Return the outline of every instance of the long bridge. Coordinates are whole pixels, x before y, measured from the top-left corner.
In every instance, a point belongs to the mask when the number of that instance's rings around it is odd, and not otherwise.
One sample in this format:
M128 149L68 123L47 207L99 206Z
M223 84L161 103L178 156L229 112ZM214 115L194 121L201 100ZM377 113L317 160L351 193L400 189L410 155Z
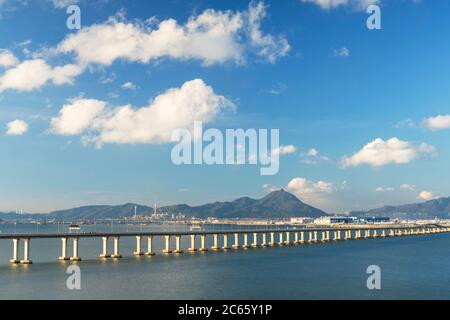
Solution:
M181 246L181 237L190 237L190 247L186 249L192 253L197 252L244 249L248 248L284 246L333 241L365 239L383 237L413 236L446 232L450 232L450 227L436 224L427 225L400 226L361 227L345 228L311 228L297 229L299 228L251 230L197 231L147 232L102 232L80 233L52 233L30 234L0 234L0 240L12 240L12 257L10 262L14 264L31 264L30 248L31 240L47 239L52 238L61 239L61 255L58 260L65 261L82 261L79 252L79 241L84 238L97 238L102 239L102 250L99 256L102 259L118 259L122 257L120 250L120 237L136 237L136 243L134 255L139 256L145 255L152 256L156 254L153 247L153 237L163 237L164 245L161 251L164 255L175 254L181 254L185 251ZM109 252L109 238L113 238L113 253ZM147 247L145 253L142 248L142 241L144 237L147 241ZM19 246L23 241L23 257L19 258ZM213 243L212 247L207 247L207 237L212 237ZM69 257L68 248L69 239L72 243L72 255ZM196 237L200 237L200 246L196 248ZM172 248L173 237L176 245ZM253 236L250 244L249 235ZM229 238L233 238L232 244Z

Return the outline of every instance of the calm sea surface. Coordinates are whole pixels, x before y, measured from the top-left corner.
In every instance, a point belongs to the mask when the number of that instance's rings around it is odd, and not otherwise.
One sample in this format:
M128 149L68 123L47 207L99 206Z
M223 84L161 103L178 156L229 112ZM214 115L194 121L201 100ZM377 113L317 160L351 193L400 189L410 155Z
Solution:
M12 254L12 240L0 240L0 299L450 299L450 233L432 235L386 238L273 248L265 248L220 252L213 252L164 256L160 254L163 244L161 238L155 238L154 249L158 254L153 257L133 257L135 237L121 238L121 249L122 259L101 261L97 258L101 250L101 239L80 239L80 255L84 260L78 263L81 269L81 290L70 291L66 287L66 269L72 262L57 262L61 249L61 241L57 239L32 240L31 245L31 258L34 264L29 266L8 264ZM0 228L1 233L48 232L67 231L67 226L43 225L16 225L2 224ZM185 230L186 227L154 226L150 227L97 225L93 226L83 226L83 231L114 231ZM378 265L381 269L382 290L368 290L366 286L367 275L366 270L369 265ZM186 236L182 243L183 249L189 247L189 240ZM143 238L142 245L146 250L146 242ZM71 254L71 242L68 249Z

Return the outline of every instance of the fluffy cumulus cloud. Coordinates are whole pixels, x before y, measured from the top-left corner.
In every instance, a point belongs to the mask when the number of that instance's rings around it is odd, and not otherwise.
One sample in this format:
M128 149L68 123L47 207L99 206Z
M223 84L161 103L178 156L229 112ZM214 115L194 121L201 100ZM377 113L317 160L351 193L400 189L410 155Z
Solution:
M286 189L294 194L303 201L312 204L321 208L326 207L330 207L333 202L333 195L345 188L346 183L344 182L341 184L336 184L331 182L323 181L319 181L315 182L304 178L298 177L292 179L287 185Z
M432 154L435 150L435 147L422 143L417 145L407 141L403 141L395 137L385 141L380 138L378 138L367 144L360 150L353 155L342 159L342 165L343 167L367 165L375 167L380 167L389 164L404 164L409 163L426 155Z
M15 65L19 63L19 61L17 57L10 51L5 49L0 49L0 67L10 67Z
M437 196L432 193L434 192L427 191L423 191L419 193L418 199L427 201L432 200L437 198Z
M40 88L50 81L56 85L71 84L73 83L75 77L82 73L82 69L79 65L69 64L53 68L43 59L35 59L31 60L26 60L15 66L6 70L0 77L0 92L10 89L10 90L25 91L31 91Z
M17 119L8 123L7 122L6 131L7 129L6 134L8 135L17 136L25 134L28 130L28 125L25 121Z
M64 105L59 112L59 116L51 119L51 131L56 134L63 135L77 135L94 126L94 123L106 108L106 102L93 99L80 99L72 99L68 104Z
M323 9L327 10L343 6L350 6L355 9L360 10L365 10L369 5L374 4L379 4L381 0L301 0L302 2L309 3L313 3L319 6Z
M152 23L156 19L148 19L146 23L126 21L122 15L110 18L107 22L86 27L74 34L70 35L58 45L56 52L63 53L74 53L81 65L92 64L109 65L119 59L134 62L146 63L163 58L186 60L194 59L202 61L205 65L209 65L231 61L242 63L245 59L245 54L250 51L270 62L275 62L278 58L286 55L290 48L286 39L282 36L275 36L263 33L260 28L261 21L266 15L266 6L261 2L251 2L248 9L242 12L220 11L209 9L197 16L191 16L185 24L181 24L173 19L167 19L160 22L152 29Z
M83 135L83 141L94 143L99 146L105 143L128 144L144 144L167 143L171 141L172 132L176 129L181 128L192 129L194 121L210 122L219 112L222 108L233 107L233 103L222 96L216 94L211 87L207 85L200 78L185 83L179 88L170 89L155 98L149 105L136 109L129 105L113 108L107 106L106 102L89 99L75 99L71 101L61 109L58 116L52 119L50 131L56 134L69 135Z
M424 125L429 129L435 131L447 129L450 129L450 115L439 115L437 116L428 118L424 120Z

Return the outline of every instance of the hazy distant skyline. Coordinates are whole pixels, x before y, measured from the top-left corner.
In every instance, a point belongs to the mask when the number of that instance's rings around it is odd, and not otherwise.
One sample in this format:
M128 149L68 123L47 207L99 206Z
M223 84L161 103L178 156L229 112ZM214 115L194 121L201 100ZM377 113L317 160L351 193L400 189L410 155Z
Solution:
M283 188L295 194L303 201L329 212L368 209L388 204L412 203L450 195L448 163L450 159L450 63L449 22L450 3L436 0L327 1L319 0L256 1L188 1L50 0L42 1L0 0L0 211L45 212L82 205L134 202L147 205L196 204L234 199L243 196L260 198L272 190ZM189 126L196 120L202 120L208 128L280 128L280 172L274 176L261 176L256 166L175 166L170 159L172 129ZM366 29L366 3L379 3L382 14L382 30ZM81 31L66 28L66 6L77 3L81 10Z

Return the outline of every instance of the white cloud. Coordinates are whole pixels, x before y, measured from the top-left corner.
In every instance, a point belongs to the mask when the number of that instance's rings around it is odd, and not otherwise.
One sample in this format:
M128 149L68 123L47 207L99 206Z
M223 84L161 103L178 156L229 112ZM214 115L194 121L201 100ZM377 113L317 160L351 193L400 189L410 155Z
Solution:
M301 158L302 158L301 162L307 164L317 164L321 162L327 161L331 160L328 157L321 155L317 149L313 148L311 148L305 153L301 154Z
M46 63L43 59L33 59L24 61L12 68L8 69L5 73L0 76L0 92L10 89L20 91L31 91L39 88L45 85L47 82L52 81L55 85L72 84L75 77L82 73L82 68L76 65L70 64L53 68Z
M335 57L343 57L345 58L350 56L350 52L348 48L344 47L343 47L339 49L334 49L333 53Z
M0 67L11 67L18 64L19 62L18 58L10 51L5 49L0 49Z
M424 123L427 128L434 131L442 130L446 129L450 129L450 115L437 115L439 116L431 117L429 118L424 120Z
M73 101L62 108L58 117L52 118L51 129L52 133L74 135L83 134L82 141L89 143L95 143L98 147L105 143L129 144L160 143L170 143L173 130L180 128L192 129L194 121L210 122L223 107L233 107L232 103L224 97L214 93L213 89L200 79L185 82L180 88L170 89L158 96L147 106L136 109L129 105L113 108L105 108L106 102L95 100L79 99Z
M378 138L364 146L360 151L349 157L344 157L342 160L343 167L366 165L377 167L383 166L389 164L404 164L409 163L426 155L432 154L435 150L435 148L424 143L417 145L407 141L402 141L395 137L385 141L380 138Z
M295 153L296 149L295 146L291 145L286 145L288 146L280 146L278 149L274 149L272 152L273 155L277 154L282 155Z
M416 186L411 184L403 184L399 187L406 190L413 191L415 190Z
M390 187L379 187L375 188L375 191L378 192L389 192L394 191L394 188Z
M54 7L59 9L68 7L69 5L78 4L79 2L79 0L52 0Z
M285 56L289 52L290 46L287 40L282 36L275 37L271 35L264 35L261 30L261 20L267 16L266 7L263 2L251 2L249 6L248 17L248 28L251 45L257 48L257 54L261 57L270 62L273 63L279 58Z
M128 82L124 83L121 87L122 89L135 90L137 88L135 84L131 82Z
M266 8L262 2L257 3L251 2L247 11L240 12L220 11L209 9L197 16L192 16L183 26L173 19L162 20L153 30L150 23L156 19L149 19L146 23L138 22L126 22L122 15L112 17L105 23L93 25L83 28L78 32L67 37L57 47L56 52L63 53L74 53L81 65L93 64L108 65L119 59L134 62L146 63L163 58L168 58L180 60L201 60L205 65L218 64L230 61L241 63L245 60L246 53L253 51L257 55L270 62L275 62L278 58L286 55L290 48L286 39L282 36L264 35L260 29L261 20L266 16Z
M105 110L106 106L105 102L93 99L73 99L70 103L63 106L59 112L59 116L51 119L51 132L62 135L77 135L92 127L97 117Z
M360 10L365 10L369 5L374 4L379 4L381 0L301 0L302 2L309 3L313 3L319 6L323 9L329 10L330 9L336 8L342 6L350 6L355 9Z
M293 178L288 184L287 188L295 193L300 195L303 194L331 193L335 190L333 184L329 182L323 181L314 182L303 178Z
M346 188L346 181L339 184L334 183L325 181L311 181L304 178L298 178L291 179L286 188L289 191L293 193L303 201L309 204L311 204L320 208L327 208L331 210L336 210L336 206L339 202L336 197L340 192Z
M428 191L424 191L420 192L420 193L418 197L418 199L428 201L428 200L432 200L437 198L437 196L435 196L432 192Z
M7 124L7 130L6 134L16 136L25 134L28 130L28 125L25 121L17 119L8 123Z

